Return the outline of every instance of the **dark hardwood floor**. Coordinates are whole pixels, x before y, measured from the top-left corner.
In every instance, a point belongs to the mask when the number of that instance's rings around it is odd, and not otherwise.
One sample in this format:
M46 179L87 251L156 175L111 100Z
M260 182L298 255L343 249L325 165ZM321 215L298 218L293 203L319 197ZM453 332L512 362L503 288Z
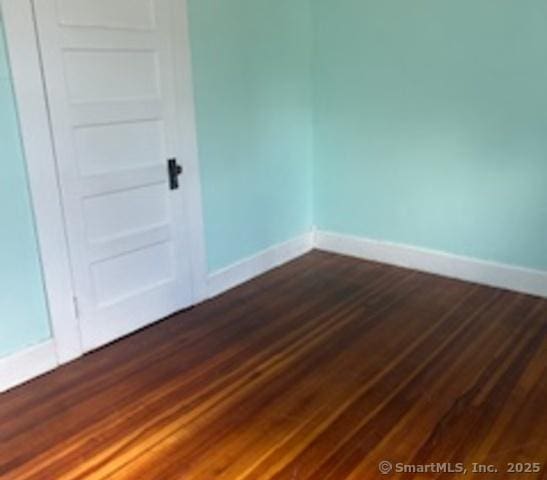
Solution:
M547 463L547 300L546 300L315 251L227 294L142 331L0 397L0 479L141 479L280 479L473 478L547 478L545 472L518 474L506 473L507 463L517 463L516 469L534 469L520 463ZM379 474L378 465L382 460L419 466L437 462L465 463L468 474ZM494 465L500 473L473 474L473 462Z

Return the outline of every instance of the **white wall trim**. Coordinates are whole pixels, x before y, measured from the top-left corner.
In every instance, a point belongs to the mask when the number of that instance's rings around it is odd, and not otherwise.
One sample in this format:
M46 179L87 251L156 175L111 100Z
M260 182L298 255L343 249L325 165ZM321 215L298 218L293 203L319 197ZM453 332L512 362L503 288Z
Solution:
M208 279L208 297L211 298L217 296L266 272L301 256L313 249L313 233L309 232L286 242L271 247L210 275Z
M379 262L426 272L448 277L538 296L547 297L547 271L543 271L528 269L455 255L437 251L360 237L345 235L323 231L316 231L314 243L317 249Z
M10 356L6 357L0 359L0 392L4 392L12 388L50 371L56 368L58 364L56 354L55 343L51 340L26 349Z
M64 225L64 218L57 175L57 169L50 132L49 121L38 47L31 0L1 0L2 13L7 40L11 71L18 110L20 127L30 186L51 324L59 362L65 363L79 357L82 353L79 326L73 301L74 297L68 248Z

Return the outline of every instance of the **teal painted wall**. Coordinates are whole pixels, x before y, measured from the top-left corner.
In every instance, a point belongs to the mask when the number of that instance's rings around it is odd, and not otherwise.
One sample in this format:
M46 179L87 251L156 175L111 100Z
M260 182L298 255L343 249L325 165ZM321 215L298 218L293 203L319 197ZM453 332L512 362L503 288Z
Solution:
M308 1L281 0L190 0L189 5L197 118L209 269L214 271L309 230L312 225L312 155L311 54L312 32L310 5Z
M547 4L544 0L301 0L189 0L197 117L209 268L211 272L307 231L314 223L326 230L377 238L538 269L547 269ZM50 336L29 197L6 56L0 39L0 226L0 357Z
M547 269L547 2L542 0L313 0L315 32L315 187L316 223L322 229L425 247L463 255L539 269Z
M0 357L4 356L50 337L49 323L41 273L27 183L24 158L21 149L17 118L11 85L9 68L5 48L2 22L0 16L0 162L2 174L0 176Z

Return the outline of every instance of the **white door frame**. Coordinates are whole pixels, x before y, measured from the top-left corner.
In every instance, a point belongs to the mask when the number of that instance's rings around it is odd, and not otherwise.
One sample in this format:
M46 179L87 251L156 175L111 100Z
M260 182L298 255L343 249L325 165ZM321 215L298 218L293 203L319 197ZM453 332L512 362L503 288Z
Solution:
M74 303L74 290L61 196L44 85L32 0L0 0L6 35L15 95L18 109L21 134L27 166L53 337L59 363L66 363L82 355L83 351L76 309ZM186 150L183 161L185 169L183 199L188 207L189 242L191 247L192 281L192 296L194 305L207 297L207 269L196 129L186 0L177 0L176 9L180 24L175 42L179 49L177 56L179 60L176 65L179 130Z

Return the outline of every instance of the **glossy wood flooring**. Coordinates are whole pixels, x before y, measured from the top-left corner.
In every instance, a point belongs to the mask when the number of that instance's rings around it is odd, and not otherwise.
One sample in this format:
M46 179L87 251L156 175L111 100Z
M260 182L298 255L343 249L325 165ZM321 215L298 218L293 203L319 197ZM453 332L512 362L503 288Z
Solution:
M443 278L318 252L314 252L212 301L160 323L0 397L0 479L106 479L110 480L229 479L329 479L424 478L545 478L545 472L514 476L505 472L507 462L547 462L547 301ZM378 465L382 460L418 465L440 462L465 463L470 470L473 462L496 465L499 474L379 474Z

